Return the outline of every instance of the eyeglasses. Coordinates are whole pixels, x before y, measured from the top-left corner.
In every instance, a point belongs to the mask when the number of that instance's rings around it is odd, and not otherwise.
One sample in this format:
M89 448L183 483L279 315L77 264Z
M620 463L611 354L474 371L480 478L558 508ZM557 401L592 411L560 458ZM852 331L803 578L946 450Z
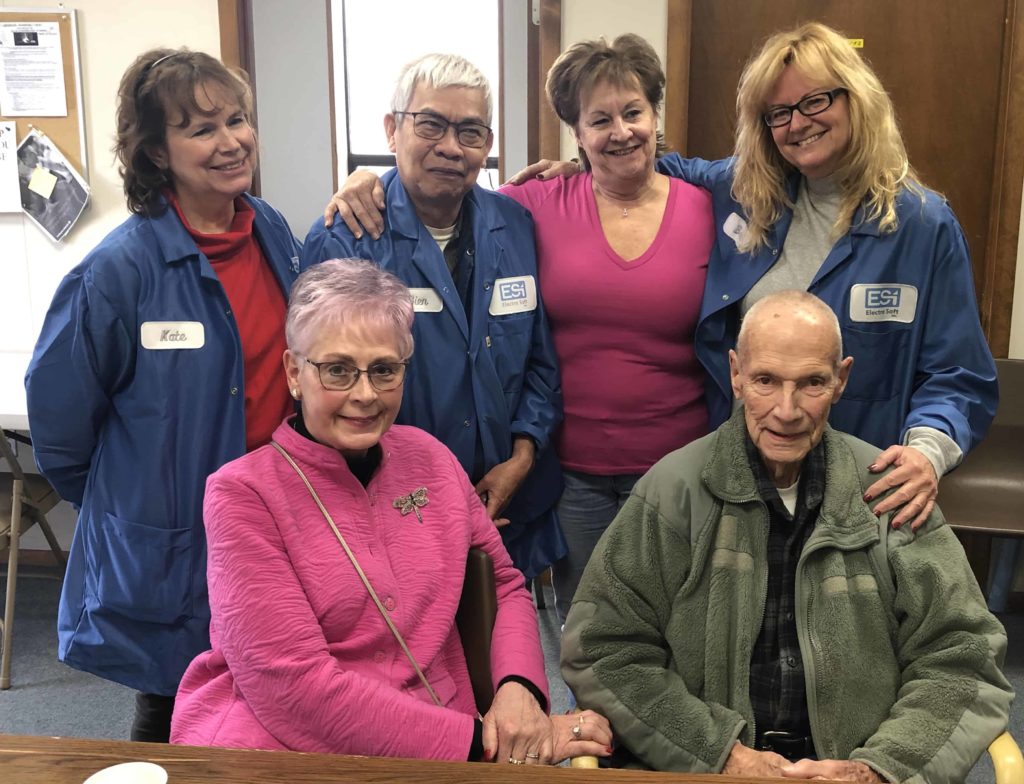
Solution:
M378 362L363 370L347 363L337 361L315 362L307 358L305 361L317 369L320 381L324 389L335 391L345 391L354 387L358 382L361 375L365 373L371 384L378 391L391 391L402 385L408 362Z
M839 87L831 90L811 95L790 106L778 106L770 108L762 115L767 126L771 128L781 127L787 125L791 122L794 110L798 111L807 118L825 112L833 103L836 97L849 93L846 88Z
M444 138L450 126L454 127L457 140L463 146L473 148L480 148L484 147L491 132L491 128L483 124L472 121L466 121L454 123L441 116L431 112L419 112L393 111L396 116L407 115L413 117L413 129L416 135L422 138L435 141Z

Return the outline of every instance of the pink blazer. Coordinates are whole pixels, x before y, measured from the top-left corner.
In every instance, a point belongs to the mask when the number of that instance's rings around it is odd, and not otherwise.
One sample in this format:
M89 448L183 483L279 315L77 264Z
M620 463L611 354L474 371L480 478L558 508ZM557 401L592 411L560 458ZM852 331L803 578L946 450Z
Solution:
M208 479L204 508L207 539L212 648L195 659L185 673L177 696L171 738L173 743L399 757L466 760L473 736L474 700L454 616L460 597L468 548L478 546L490 553L495 565L499 605L490 660L495 684L508 675L523 676L548 693L535 608L495 529L458 462L440 442L419 429L395 425L381 440L384 456L377 472L365 490L337 451L302 437L285 421L274 434L307 475L356 556L444 707L434 705L372 602L341 547L293 469L269 444L223 467ZM428 502L417 514L403 515L391 502L426 486Z

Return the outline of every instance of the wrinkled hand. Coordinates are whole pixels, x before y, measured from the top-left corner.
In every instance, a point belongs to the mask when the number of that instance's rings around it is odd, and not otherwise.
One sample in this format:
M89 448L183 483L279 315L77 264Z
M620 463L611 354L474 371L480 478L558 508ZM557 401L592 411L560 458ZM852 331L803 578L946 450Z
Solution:
M552 760L552 736L551 721L541 708L533 694L519 683L507 682L497 690L490 709L484 717L482 738L485 751L485 759L505 763L512 759L524 761L528 764L550 764Z
M488 514L499 528L510 521L499 516L519 488L533 466L534 458L534 443L529 437L516 437L514 444L511 459L493 466L476 485L475 490L485 504Z
M876 772L863 763L854 761L834 760L811 760L805 759L785 766L782 771L783 776L789 778L859 782L867 784L879 784L885 782Z
M580 164L570 161L552 161L548 159L542 159L524 168L510 177L506 184L520 185L534 178L542 180L547 180L557 176L574 176L582 171Z
M938 491L938 479L932 464L923 453L913 447L894 445L883 451L870 467L871 472L880 472L890 465L896 465L895 469L872 484L865 493L864 500L869 502L891 488L899 488L873 507L876 516L898 508L903 507L892 521L893 528L898 528L910 520L913 531L918 529L925 521L933 509Z
M358 170L349 175L338 192L334 194L331 201L326 207L324 213L324 222L327 227L332 226L335 212L339 215L356 239L362 238L364 227L374 239L378 239L384 227L382 213L385 207L384 191L379 178L371 172L364 170Z
M736 741L721 772L726 775L760 777L781 777L783 767L791 764L787 759L773 752L754 750Z
M553 762L557 763L567 758L586 756L608 757L612 752L612 733L610 725L606 718L592 711L587 710L576 714L558 715L551 717L553 743ZM579 736L572 732L575 726L579 727Z

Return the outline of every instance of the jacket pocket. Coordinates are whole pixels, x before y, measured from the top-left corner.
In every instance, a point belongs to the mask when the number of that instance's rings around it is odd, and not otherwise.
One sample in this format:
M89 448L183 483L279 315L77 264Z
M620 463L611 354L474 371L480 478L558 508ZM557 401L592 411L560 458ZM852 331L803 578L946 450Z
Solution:
M103 607L126 617L141 621L163 624L175 623L191 614L191 580L192 528L163 529L128 521L108 513L103 525L97 527L95 549L91 556L91 568L96 577L97 598Z
M513 409L521 391L528 358L531 352L534 321L532 312L521 315L500 317L491 319L488 324L488 330L491 341L490 349L497 374L511 409Z
M881 331L868 331L847 327L843 329L843 354L854 358L846 390L843 395L843 399L880 401L889 400L897 394L902 385L901 380L905 374L907 363L914 364L915 358L906 354L911 331L907 328L888 329Z
M456 695L456 688L454 680L448 672L440 668L435 667L423 673L437 696L442 706L449 706L452 702ZM414 676L413 680L407 691L412 695L426 703L433 704L433 700L418 677Z

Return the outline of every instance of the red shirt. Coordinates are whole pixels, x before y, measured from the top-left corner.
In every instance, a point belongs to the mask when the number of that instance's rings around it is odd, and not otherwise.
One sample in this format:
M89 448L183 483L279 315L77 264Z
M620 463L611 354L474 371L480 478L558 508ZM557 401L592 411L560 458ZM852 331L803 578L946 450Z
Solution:
M204 234L192 229L172 192L164 193L199 248L209 259L229 301L239 334L243 353L246 433L246 450L250 451L269 442L274 431L283 418L294 410L283 369L282 356L286 346L284 330L286 311L285 296L253 233L254 211L241 196L235 200L235 214L230 231L224 233Z

